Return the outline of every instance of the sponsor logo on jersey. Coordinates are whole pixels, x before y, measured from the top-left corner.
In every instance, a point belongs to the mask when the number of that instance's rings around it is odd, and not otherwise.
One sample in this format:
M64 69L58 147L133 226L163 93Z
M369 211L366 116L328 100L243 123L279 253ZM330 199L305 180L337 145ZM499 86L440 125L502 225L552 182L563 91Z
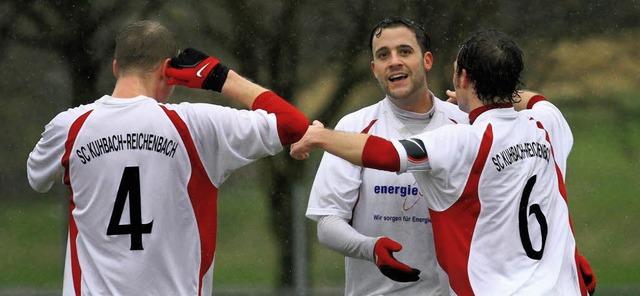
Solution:
M405 197L410 195L415 196L421 195L418 188L414 186L410 185L403 186L395 185L385 186L387 185L374 185L373 190L374 194L398 195L402 197Z
M402 185L404 186L396 185L375 185L373 188L373 193L376 195L384 195L389 196L395 199L402 200L402 208L405 212L410 210L423 198L423 194L419 190L415 183L412 185Z
M386 221L395 223L396 222L407 222L418 223L427 224L431 223L431 221L430 217L421 217L413 215L414 216L400 216L384 215L374 214L373 216L373 220L378 221Z
M410 223L431 224L431 219L427 216L425 217L413 215L409 215L409 211L423 199L423 195L420 191L415 182L410 185L377 185L373 186L373 193L376 195L384 195L394 198L392 199L402 201L402 210L404 213L400 215L378 214L373 214L372 219L376 221L396 223Z
M533 157L537 157L545 160L549 162L551 154L550 150L547 145L536 142L532 142L528 143L521 143L508 147L492 157L492 161L498 172L515 163L521 160Z

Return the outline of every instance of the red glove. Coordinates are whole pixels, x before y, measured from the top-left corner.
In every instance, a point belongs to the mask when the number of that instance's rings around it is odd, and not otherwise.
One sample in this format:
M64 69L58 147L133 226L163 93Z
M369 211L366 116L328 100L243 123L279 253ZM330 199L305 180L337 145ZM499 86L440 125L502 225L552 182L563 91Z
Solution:
M577 257L577 262L580 273L583 279L590 296L591 295L594 295L596 286L596 278L594 273L589 263L586 258L578 254Z
M207 55L193 48L187 48L176 57L171 59L170 65L165 74L170 77L167 84L172 85L178 84L192 88L201 88L220 92L226 80L229 69L223 65L215 58Z
M377 266L384 275L395 281L402 282L414 282L419 280L420 270L412 268L396 260L391 252L397 252L402 249L402 245L386 237L383 237L378 239L374 247L374 258Z

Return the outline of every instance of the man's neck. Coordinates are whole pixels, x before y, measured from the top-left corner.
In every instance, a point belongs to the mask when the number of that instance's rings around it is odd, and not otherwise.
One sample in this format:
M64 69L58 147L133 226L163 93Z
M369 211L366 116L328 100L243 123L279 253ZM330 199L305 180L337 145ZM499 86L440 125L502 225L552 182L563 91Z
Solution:
M121 77L117 79L115 87L112 94L112 97L120 98L124 99L133 98L142 95L153 98L155 94L153 90L154 88L153 83L151 83L147 80L137 76L128 76L124 77Z
M402 99L397 99L391 96L387 96L394 105L401 109L412 112L417 113L427 113L432 109L433 105L433 97L431 93L427 90L426 92L414 95L413 97L409 97Z

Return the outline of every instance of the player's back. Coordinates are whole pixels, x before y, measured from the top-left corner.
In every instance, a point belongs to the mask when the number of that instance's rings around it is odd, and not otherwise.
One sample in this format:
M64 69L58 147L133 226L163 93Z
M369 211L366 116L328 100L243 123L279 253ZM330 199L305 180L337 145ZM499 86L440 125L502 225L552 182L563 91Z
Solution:
M417 180L431 189L435 199L429 200L438 260L449 276L451 285L458 295L576 295L580 293L574 254L575 242L569 222L568 208L565 199L564 183L562 173L556 164L553 151L553 143L548 140L547 131L534 120L509 108L486 111L476 118L471 126L445 127L423 138L432 168L429 173L413 172Z
M72 191L70 226L70 240L66 266L74 266L65 270L65 292L71 294L74 285L80 285L81 290L89 294L130 295L197 295L205 272L210 272L215 244L215 197L218 191L211 183L200 161L188 131L178 116L162 109L153 99L137 98L130 100L99 100L91 111L78 118L71 127L63 161L67 166L65 177Z
M520 115L514 119L497 116L489 119L485 130L492 133L491 147L485 157L482 147L477 158L486 157L476 190L480 205L480 211L471 242L469 257L469 280L477 295L482 295L483 291L506 295L579 295L574 251L575 242L569 221L569 215L562 173L558 168L553 151L554 143L550 142L547 131L541 125L527 117ZM470 182L467 188L471 189L474 185Z

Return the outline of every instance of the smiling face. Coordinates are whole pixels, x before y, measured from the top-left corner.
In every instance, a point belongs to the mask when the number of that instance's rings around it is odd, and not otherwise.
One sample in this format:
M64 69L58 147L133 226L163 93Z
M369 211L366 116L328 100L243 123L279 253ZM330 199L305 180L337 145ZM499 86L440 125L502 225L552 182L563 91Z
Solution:
M402 105L415 105L429 97L426 76L426 72L431 69L433 59L431 53L427 51L423 56L415 34L409 29L402 26L382 29L379 35L374 36L372 42L373 60L371 63L372 70L384 93L388 95L398 103Z

